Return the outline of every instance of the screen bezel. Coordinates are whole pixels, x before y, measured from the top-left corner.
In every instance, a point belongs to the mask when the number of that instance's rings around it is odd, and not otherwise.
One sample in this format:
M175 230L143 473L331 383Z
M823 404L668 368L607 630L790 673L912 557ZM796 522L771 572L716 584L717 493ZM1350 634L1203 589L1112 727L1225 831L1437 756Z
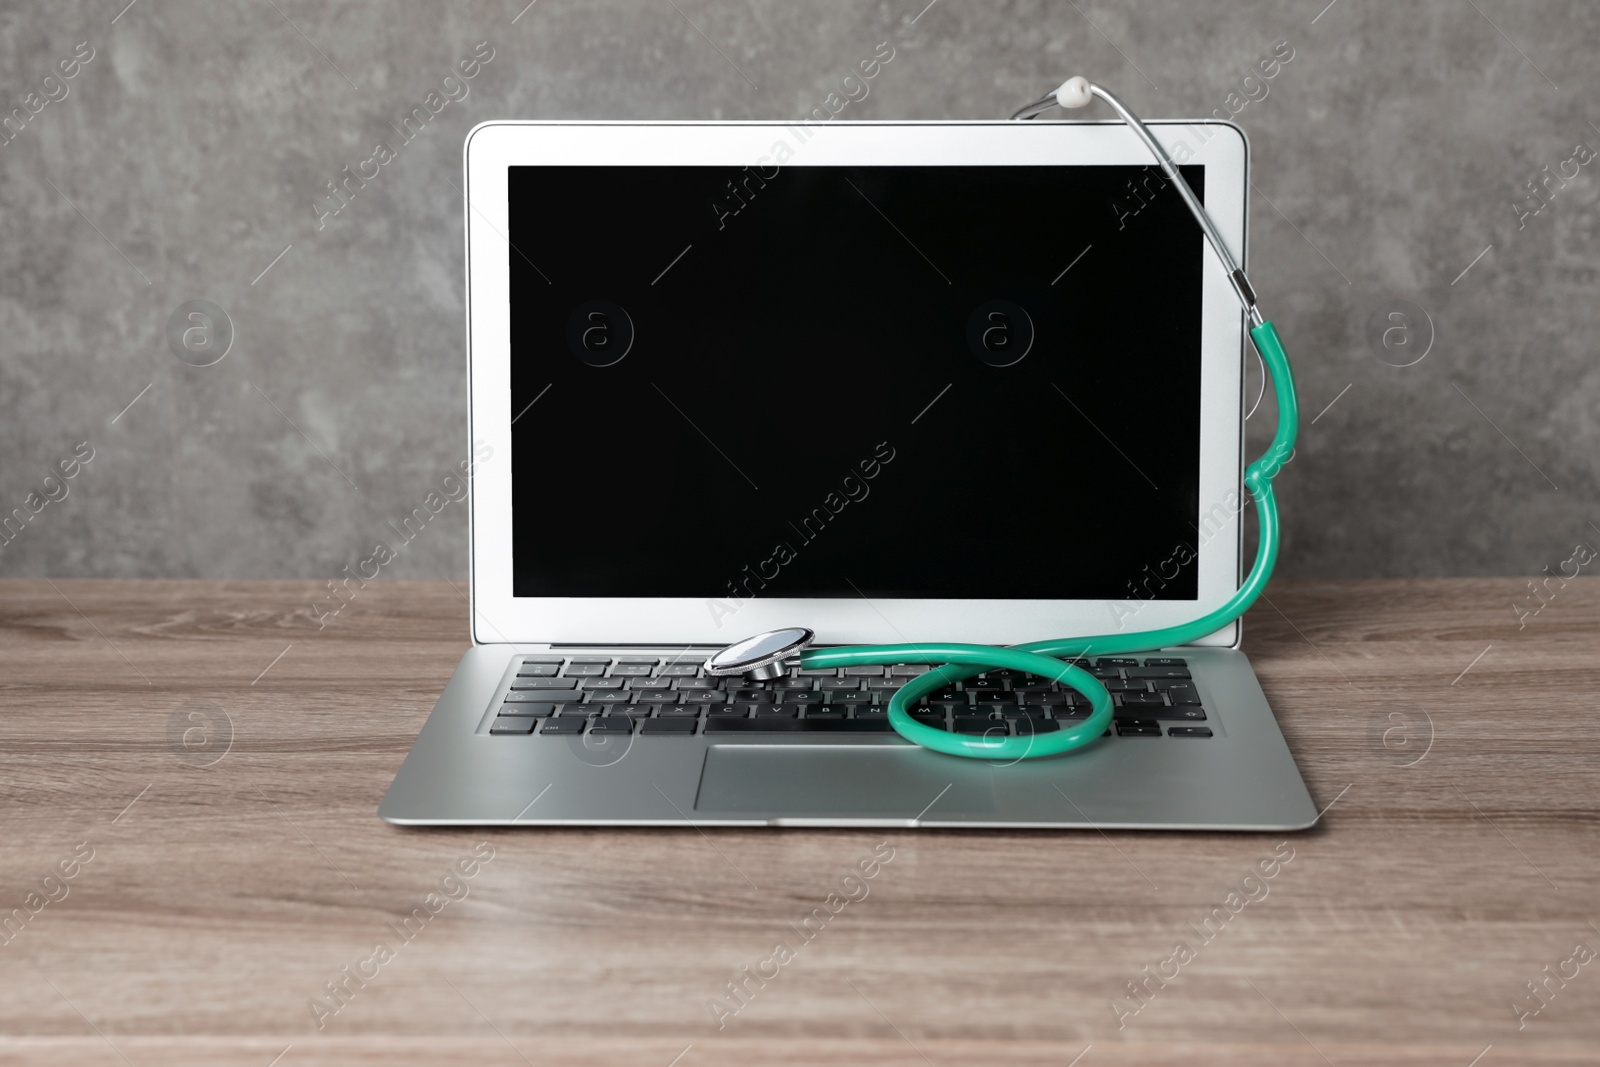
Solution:
M1222 524L1199 550L1196 600L1147 600L1131 619L1106 600L759 598L739 602L736 616L711 611L705 598L514 597L513 582L507 168L514 165L751 165L770 155L779 139L793 151L792 166L970 165L1147 165L1153 161L1144 145L1120 122L992 122L750 123L656 122L486 122L471 130L464 145L470 448L488 455L474 470L470 503L472 636L475 643L725 644L755 632L802 624L816 631L819 644L927 640L1002 643L1151 629L1182 623L1219 607L1238 588L1240 565L1242 478L1245 321L1228 279L1215 256L1204 250L1201 339L1200 516L1222 510ZM1206 205L1221 235L1242 263L1246 241L1248 146L1243 131L1229 122L1150 122L1151 131L1171 152L1181 140L1191 154L1181 162L1206 166ZM1236 644L1237 622L1203 643Z

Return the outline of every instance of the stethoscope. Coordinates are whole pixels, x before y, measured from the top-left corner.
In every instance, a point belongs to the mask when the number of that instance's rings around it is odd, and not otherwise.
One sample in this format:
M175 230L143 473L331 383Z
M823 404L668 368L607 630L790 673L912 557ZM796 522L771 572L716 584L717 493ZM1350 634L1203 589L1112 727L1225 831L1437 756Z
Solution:
M1274 327L1258 310L1254 289L1224 243L1213 222L1173 162L1140 119L1107 90L1077 76L1011 116L1014 120L1032 119L1054 106L1079 109L1096 97L1106 102L1144 143L1184 201L1225 270L1251 324L1250 336L1273 382L1279 421L1271 447L1245 469L1244 482L1257 504L1260 529L1257 556L1246 578L1225 605L1188 623L1135 633L1048 640L1008 647L967 644L902 644L808 648L815 634L804 626L770 631L726 647L706 661L706 673L715 676L743 675L755 681L782 677L795 656L802 670L890 664L943 664L908 681L892 695L886 716L892 728L908 740L941 753L999 761L1055 755L1083 747L1104 734L1113 719L1113 700L1104 684L1082 667L1068 661L1091 655L1112 656L1157 650L1196 641L1235 621L1253 604L1269 580L1279 549L1279 518L1271 480L1293 452L1298 425L1298 410L1291 369ZM1062 724L1055 732L1008 736L956 734L913 720L907 709L923 696L990 669L1008 669L1054 680L1088 697L1093 711L1084 721Z

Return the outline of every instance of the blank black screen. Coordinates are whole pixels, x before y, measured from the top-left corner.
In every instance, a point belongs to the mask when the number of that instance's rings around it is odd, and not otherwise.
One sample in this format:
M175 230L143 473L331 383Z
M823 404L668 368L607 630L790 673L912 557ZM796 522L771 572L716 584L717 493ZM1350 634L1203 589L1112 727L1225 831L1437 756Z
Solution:
M1178 197L1153 168L1076 166L786 167L778 173L715 167L514 166L509 174L514 589L516 596L986 598L1121 599L1195 537L1198 488L1202 236ZM1138 586L1140 598L1195 599L1195 566ZM1183 171L1203 197L1203 166Z

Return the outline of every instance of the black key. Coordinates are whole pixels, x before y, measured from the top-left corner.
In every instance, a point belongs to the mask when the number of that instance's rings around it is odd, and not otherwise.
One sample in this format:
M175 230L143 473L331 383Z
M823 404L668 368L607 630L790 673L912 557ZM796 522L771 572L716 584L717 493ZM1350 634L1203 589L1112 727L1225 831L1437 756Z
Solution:
M720 688L719 679L709 678L678 678L673 686L680 690L716 690Z
M1165 692L1171 704L1197 704L1201 703L1198 693L1191 683L1183 682L1170 682L1164 683L1159 681L1155 683L1158 692Z
M866 689L871 690L895 690L900 688L909 680L902 678L872 678L866 680Z
M826 691L854 691L862 688L862 683L860 679L852 678L845 678L835 681L825 681L821 683L821 688Z
M1183 667L1187 666L1187 661L1181 658L1159 657L1154 658L1147 658L1143 661L1145 666L1160 666L1173 667L1171 666Z
M1174 726L1168 728L1168 736L1177 737L1213 737L1213 731L1207 727Z
M640 728L640 734L669 734L685 736L694 734L697 726L697 718L651 718L643 721Z
M598 713L599 709L577 704L558 705L555 713L557 716L571 719L582 718Z
M997 691L981 691L976 694L976 701L979 706L998 705L1015 705L1017 701L1017 695L1009 692Z
M772 717L750 719L710 718L703 729L705 733L802 732L863 733L893 733L892 729L886 719L797 719Z
M641 705L617 706L613 705L605 709L607 716L626 716L636 719L649 718L656 709L654 705Z
M1158 724L1149 720L1136 720L1132 721L1120 721L1115 724L1115 728L1118 735L1124 737L1136 736L1143 737L1151 736L1156 737L1162 736L1162 731Z
M518 669L518 675L525 677L552 677L557 675L559 671L559 663L540 664L524 662Z
M595 719L591 727L591 733L631 733L633 728L633 720L627 716L608 716L604 718Z
M1158 693L1137 692L1125 693L1120 694L1120 704L1124 707L1137 707L1164 706L1164 701L1162 695Z
M574 657L569 660L570 664L587 665L610 665L613 661L608 657Z
M967 678L962 683L963 689L968 692L989 691L998 691L1003 690L1004 686L1001 679L990 676Z
M1063 728L1057 721L1029 718L1015 719L1015 732L1017 736L1026 737L1034 735L1055 732Z
M778 695L781 702L800 705L821 705L825 703L827 694L821 692L807 691L780 691Z
M844 709L838 708L822 708L812 707L806 709L805 718L810 719L818 719L839 720L847 717Z
M732 692L732 699L736 702L767 703L775 702L773 692L757 689L740 689Z
M652 670L650 677L638 676L630 676L627 681L627 685L631 688L647 688L670 687L686 679L682 677L667 676L664 672Z
M691 708L698 713L714 714L734 711L730 705L719 703L698 702L680 706L685 709ZM666 713L670 708L663 707L660 713Z
M769 682L761 681L752 681L736 676L710 678L721 689L734 690L742 688L770 688Z
M953 721L952 728L953 732L968 734L991 734L997 737L1009 735L1009 729L1004 721L985 718L956 717Z
M1047 709L1041 706L1023 707L1013 706L1000 706L993 709L999 711L1003 718L1010 719L1017 719L1030 718L1040 720L1045 720L1048 714Z
M639 704L678 704L683 694L677 691L671 690L664 691L660 690L648 690L637 693Z
M559 717L547 720L539 732L543 734L565 734L574 735L582 733L587 721L581 718L571 718Z
M499 716L547 717L554 713L555 705L551 703L504 703L499 711Z
M1139 660L1132 658L1102 658L1095 661L1095 667L1139 667Z
M944 698L928 698L927 707L931 709L946 710L956 710L965 709L970 706L964 694L958 694L954 697Z
M658 677L697 677L700 667L695 663L673 663L661 667L656 673Z
M748 707L741 708L723 705L711 707L707 714L708 719L727 718L745 718L749 717Z
M531 733L536 722L533 718L517 716L498 716L491 727L490 733L494 735L526 735Z
M633 657L629 658L619 658L614 661L618 665L634 666L641 665L653 667L660 662L659 659L652 657L644 658Z
M663 690L672 688L672 678L630 678L627 683L627 688L634 690Z
M994 669L983 673L985 677L991 679L1018 680L1026 677L1025 673L1021 671L1010 669Z
M643 663L629 663L622 661L612 668L609 676L614 678L629 677L647 677L652 674L654 666L654 660Z
M1203 721L1207 719L1206 711L1198 705L1185 705L1165 708L1147 709L1138 709L1142 711L1153 711L1156 719L1162 721Z
M1192 676L1186 667L1146 666L1147 667L1129 668L1126 673L1130 679L1140 678L1153 679L1157 678L1168 679L1188 679Z
M756 705L755 714L758 717L799 717L800 705Z
M577 685L576 680L560 678L523 678L519 677L511 683L511 689L516 690L559 689L574 689Z
M632 698L633 694L625 690L605 690L592 693L588 700L589 705L602 704L627 704Z
M843 670L844 677L881 677L884 673L884 667L880 665L868 665L866 666L848 667Z
M585 690L617 690L625 687L625 680L621 679L599 678L587 678L582 681L581 687Z
M949 701L963 703L967 703L967 699L964 693L952 686L937 690L928 696L929 702L942 701Z
M1142 679L1135 679L1123 681L1109 679L1104 681L1106 689L1113 693L1144 693L1148 691L1147 682Z
M915 677L927 672L932 669L930 665L897 665L890 668L890 675L897 677Z
M837 708L833 706L825 706L817 709L808 709L808 716L813 710L822 711L838 710L842 711L847 710L852 711L855 718L886 718L888 707L878 706L856 706L852 708Z
M912 712L910 714L912 719L917 722L923 724L943 728L946 726L946 717L942 714L927 714Z
M506 693L502 700L509 703L515 702L544 703L569 699L575 701L581 700L581 694L568 692L528 691L514 691Z
M873 694L869 692L841 692L835 691L827 694L827 703L852 705L857 704L871 704L873 700Z
M1156 721L1159 712L1170 710L1164 707L1118 707L1113 710L1113 716L1117 721L1132 722Z
M524 656L520 662L524 665L554 665L558 666L564 662L564 658L557 656L552 657L538 656Z
M1120 669L1115 667L1108 667L1096 666L1089 669L1089 673L1093 676L1103 681L1113 679L1120 679L1121 675Z
M664 706L657 709L656 713L657 717L688 718L697 718L702 710L698 707L692 706Z
M828 669L803 669L797 672L798 675L804 677L823 677L834 678L838 677L838 668L830 668Z
M1088 719L1092 713L1092 708L1085 706L1068 708L1062 707L1055 707L1051 709L1053 719L1057 721L1082 721Z
M1053 692L1022 692L1020 696L1023 704L1031 706L1066 706L1076 703L1077 693L1064 691Z
M1031 678L1019 683L1013 683L1012 691L1020 693L1057 691L1057 685L1053 682L1043 679Z
M564 677L596 677L604 675L608 661L601 661L597 663L585 663L575 660L565 669Z

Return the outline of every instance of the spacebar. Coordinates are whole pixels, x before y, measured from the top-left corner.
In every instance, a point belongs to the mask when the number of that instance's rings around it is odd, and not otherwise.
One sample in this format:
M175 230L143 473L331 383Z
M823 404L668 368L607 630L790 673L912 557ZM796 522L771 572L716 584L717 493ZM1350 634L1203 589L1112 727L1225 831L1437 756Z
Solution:
M887 719L795 719L775 717L758 718L726 718L713 716L706 721L703 733L807 732L828 733L893 733Z

